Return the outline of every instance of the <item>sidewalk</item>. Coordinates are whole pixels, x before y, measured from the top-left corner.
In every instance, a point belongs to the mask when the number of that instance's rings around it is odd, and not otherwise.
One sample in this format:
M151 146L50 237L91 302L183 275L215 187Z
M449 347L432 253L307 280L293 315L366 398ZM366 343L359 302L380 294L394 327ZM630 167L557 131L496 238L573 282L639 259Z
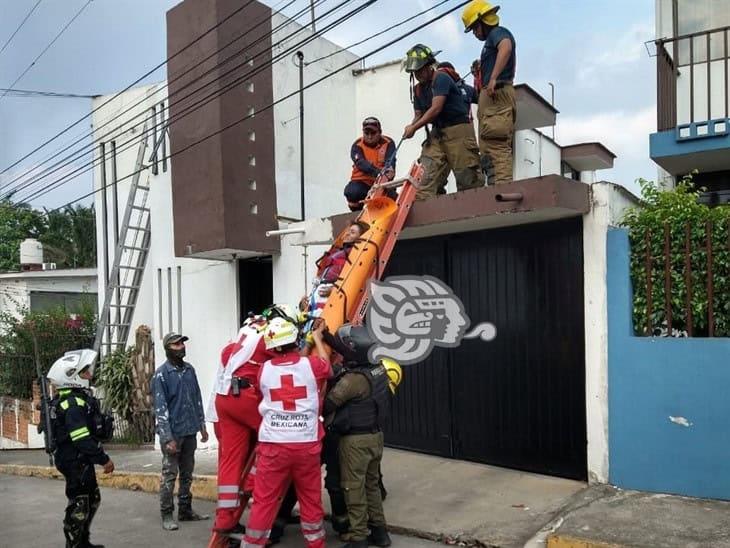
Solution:
M390 449L386 449L383 466L388 497L384 505L390 527L398 532L453 544L460 543L479 546L516 547L584 548L613 546L730 547L730 530L727 526L730 503L617 490L609 486L588 486L584 483ZM118 470L101 484L106 486L157 492L161 455L155 450L112 449L110 453ZM0 472L49 477L48 460L43 451L0 451ZM216 451L203 449L196 452L196 480L194 484L194 496L215 500Z

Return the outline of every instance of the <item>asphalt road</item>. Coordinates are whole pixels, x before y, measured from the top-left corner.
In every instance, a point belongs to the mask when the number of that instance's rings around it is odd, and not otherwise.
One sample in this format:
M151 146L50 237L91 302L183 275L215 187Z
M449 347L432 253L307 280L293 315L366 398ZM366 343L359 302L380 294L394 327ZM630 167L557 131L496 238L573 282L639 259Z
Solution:
M212 521L193 523L181 523L178 531L170 532L163 531L160 526L158 498L154 495L131 491L102 488L102 503L92 528L92 542L102 543L108 548L136 547L155 548L190 547L206 547ZM66 502L63 482L51 480L0 475L0 547L13 547L30 546L46 548L63 548L64 542L61 523ZM393 548L436 548L439 544L423 540L393 535ZM297 526L289 526L280 548L301 547L304 543ZM194 508L200 513L214 514L214 504L206 501L194 502ZM340 542L330 529L327 541L329 546L342 546Z

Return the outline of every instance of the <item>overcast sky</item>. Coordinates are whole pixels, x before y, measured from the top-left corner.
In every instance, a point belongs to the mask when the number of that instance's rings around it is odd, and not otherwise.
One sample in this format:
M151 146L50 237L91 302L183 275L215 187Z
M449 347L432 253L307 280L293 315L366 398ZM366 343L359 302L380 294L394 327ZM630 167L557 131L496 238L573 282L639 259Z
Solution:
M600 172L601 178L619 183L636 192L635 178L656 178L656 168L648 156L648 134L655 131L655 67L643 44L654 36L654 0L615 0L611 2L576 0L512 0L501 7L502 24L511 30L517 39L517 81L527 83L550 100L549 82L554 82L559 113L555 139L562 145L585 141L601 141L618 156L613 170ZM112 93L122 89L166 58L165 12L179 0L93 0L80 16L14 88L91 95ZM53 135L90 112L90 100L5 97L0 100L0 172ZM0 88L7 88L88 0L43 0L21 30L0 55ZM450 60L463 72L479 54L481 43L461 31L460 10L368 61L368 65L400 57L412 43L421 42L445 51L439 58ZM343 46L371 35L396 21L436 4L436 0L380 0L360 15L329 33L326 37ZM38 0L0 0L0 48ZM87 120L0 178L1 186L91 128ZM56 207L90 191L91 180L88 174L39 199L34 205ZM393 37L386 35L353 49L361 55ZM146 82L162 81L166 77L164 68L147 78ZM322 9L335 5L335 0L327 0ZM293 13L309 1L299 0ZM277 5L276 0L263 0L270 5Z

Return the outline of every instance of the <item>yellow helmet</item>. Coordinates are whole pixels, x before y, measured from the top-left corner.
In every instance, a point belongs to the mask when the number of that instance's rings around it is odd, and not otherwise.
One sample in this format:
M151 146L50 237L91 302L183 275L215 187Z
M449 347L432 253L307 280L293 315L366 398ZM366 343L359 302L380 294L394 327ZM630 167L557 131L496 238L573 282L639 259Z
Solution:
M495 6L484 0L472 0L464 9L462 15L462 19L465 29L465 33L471 32L474 25L481 19L486 25L495 26L499 24L499 16L495 15L501 6Z
M275 317L268 322L268 326L264 334L264 340L266 349L272 349L297 342L299 334L297 326L293 322L280 317Z
M400 365L392 359L388 358L383 358L381 362L385 368L389 379L389 387L392 393L395 394L396 389L402 380L402 369Z

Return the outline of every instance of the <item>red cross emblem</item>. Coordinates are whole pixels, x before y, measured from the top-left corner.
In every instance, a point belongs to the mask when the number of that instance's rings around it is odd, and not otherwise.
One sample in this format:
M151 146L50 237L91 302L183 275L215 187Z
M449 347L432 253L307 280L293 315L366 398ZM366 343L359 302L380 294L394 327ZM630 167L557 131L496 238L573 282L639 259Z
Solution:
M307 398L307 386L294 386L294 376L291 374L281 376L281 388L273 388L270 390L272 403L274 401L279 401L283 402L283 409L287 411L296 411L296 400Z

